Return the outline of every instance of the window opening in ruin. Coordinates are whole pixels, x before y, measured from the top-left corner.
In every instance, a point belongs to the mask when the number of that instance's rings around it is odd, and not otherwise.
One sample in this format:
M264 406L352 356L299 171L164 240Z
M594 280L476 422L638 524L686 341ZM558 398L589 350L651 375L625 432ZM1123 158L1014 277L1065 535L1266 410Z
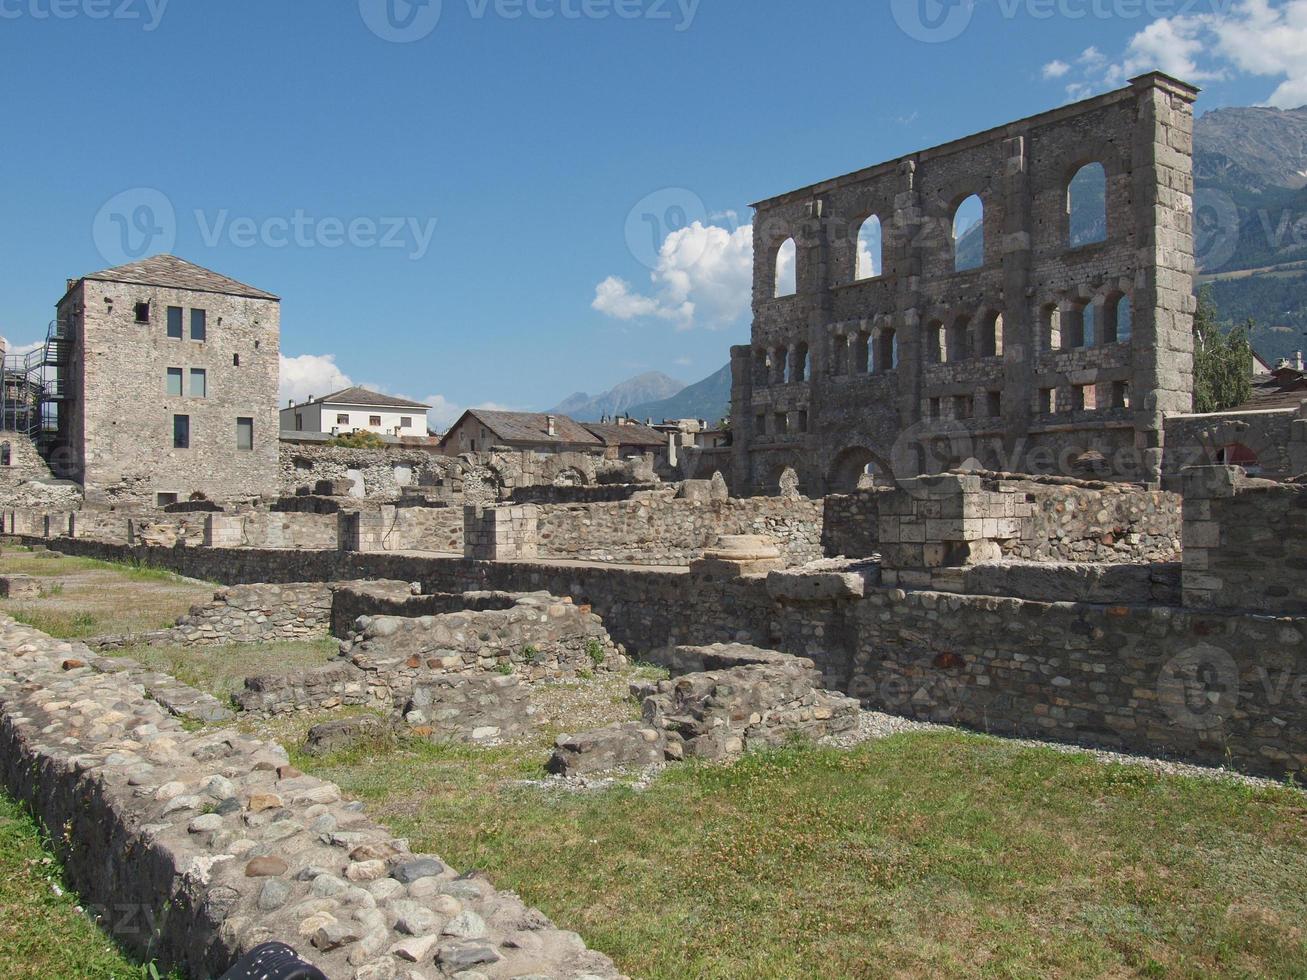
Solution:
M986 396L986 417L995 418L1001 417L1002 413L1001 408L1001 392L997 391L989 391Z
M1099 333L1098 328L1100 316L1100 307L1095 303L1090 303L1083 309L1082 332L1082 343L1078 346L1091 347L1095 345Z
M860 228L857 241L857 260L856 279L860 281L878 277L883 273L882 223L878 215L872 215L863 222Z
M775 296L779 298L795 295L797 291L797 246L794 239L790 238L781 245L776 254L775 265Z
M808 412L805 410L800 410L797 414L797 429L799 432L806 433L809 427L809 423Z
M156 506L160 508L175 504L179 502L179 494L176 492L158 492L156 495Z
M1130 408L1130 390L1128 381L1120 381L1112 383L1112 408Z
M954 397L954 417L957 419L964 419L971 418L973 414L973 400L971 396L961 395Z
M984 205L979 195L972 195L963 201L954 212L952 225L954 269L959 272L979 268L984 264L985 239L984 232Z
M928 326L926 334L926 341L929 359L935 363L943 363L946 351L945 329L943 323L935 320Z
M168 396L177 397L181 397L183 393L183 380L184 372L182 368L170 368L166 368L166 392Z
M236 419L236 450L241 451L252 451L254 447L254 418L242 418Z
M786 413L782 412L778 412L774 414L774 422L775 434L786 434L788 431L788 418Z
M240 356L238 353L233 355L232 363L234 367L240 367Z
M1070 181L1067 192L1067 205L1069 236L1069 245L1072 249L1107 240L1106 175L1104 167L1098 163L1091 163L1081 168Z
M190 449L190 417L186 415L173 415L173 449Z
M1061 349L1072 349L1085 346L1084 341L1085 306L1072 306L1063 311L1061 319Z
M988 312L982 320L980 343L980 352L982 357L994 357L1003 355L1003 318L1001 314L996 312Z
M1041 313L1041 349L1045 351L1058 350L1061 345L1061 312L1056 304L1052 304L1044 307Z
M853 343L853 373L867 373L870 369L871 351L869 334L861 331L855 337Z
M1129 296L1122 295L1110 298L1103 304L1102 318L1103 322L1101 343L1105 345L1128 341L1131 335L1132 323L1132 311Z
M929 399L929 417L932 419L939 419L941 411L941 399L938 397L933 397Z
M150 322L150 304L146 302L135 304L135 320L137 323L146 324Z
M1218 450L1216 454L1216 463L1223 465L1242 466L1249 475L1254 476L1260 475L1262 468L1258 454L1254 450L1242 443L1230 443Z
M801 343L795 348L793 369L791 380L795 382L805 382L808 376L809 368L809 349L807 344Z
M948 328L946 342L945 359L947 363L955 363L969 358L968 320L965 316L959 318Z
M898 367L898 343L896 331L890 327L882 330L878 337L875 370L879 373L884 373L894 370Z
M1044 388L1039 390L1037 410L1040 414L1049 415L1053 413L1055 408L1055 390L1051 388Z

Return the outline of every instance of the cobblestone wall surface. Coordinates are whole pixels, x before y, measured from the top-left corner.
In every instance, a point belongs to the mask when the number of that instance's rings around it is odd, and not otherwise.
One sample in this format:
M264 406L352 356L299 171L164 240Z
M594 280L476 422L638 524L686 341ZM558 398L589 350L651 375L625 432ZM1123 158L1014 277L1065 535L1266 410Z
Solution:
M418 854L364 814L362 804L344 800L338 787L292 769L281 746L252 740L229 729L188 731L128 678L82 667L86 647L59 641L3 618L0 622L0 780L8 794L32 809L67 870L69 882L116 940L162 969L199 977L221 976L240 955L269 940L284 940L329 977L375 980L488 972L497 976L618 977L612 962L478 875L460 876L435 855Z

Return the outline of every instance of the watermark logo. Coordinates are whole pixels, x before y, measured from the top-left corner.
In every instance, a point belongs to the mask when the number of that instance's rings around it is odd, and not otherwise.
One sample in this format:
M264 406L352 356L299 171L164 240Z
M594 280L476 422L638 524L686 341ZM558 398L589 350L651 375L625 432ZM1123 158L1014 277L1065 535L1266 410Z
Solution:
M891 12L897 24L904 33L916 40L926 43L942 43L954 40L968 28L972 20L976 0L891 0Z
M889 462L895 484L918 498L930 498L937 494L931 480L919 480L914 478L935 476L956 469L979 469L976 437L963 422L946 419L926 419L917 422L901 431L891 448Z
M670 237L697 222L707 225L709 218L703 199L693 191L679 187L670 187L653 192L640 200L629 211L625 224L625 240L631 255L640 263L651 270L659 267L664 242ZM700 258L701 254L681 256L683 264L692 264Z
M1177 725L1195 731L1208 731L1220 729L1233 712L1240 698L1239 670L1234 658L1225 650L1209 644L1198 644L1168 661L1160 672L1156 688L1160 705L1168 717Z
M93 222L93 241L100 255L111 265L129 264L155 254L172 252L177 236L177 218L172 202L161 191L151 188L135 188L116 195L102 206Z
M127 21L140 23L144 31L153 32L160 26L170 0L0 0L0 20L16 20L25 19L38 21L78 19Z
M1200 270L1218 270L1232 259L1238 247L1241 227L1239 210L1231 197L1222 191L1205 187L1197 192L1194 199L1194 240L1195 260Z
M359 0L359 9L364 22L373 33L383 40L394 43L413 43L424 39L434 32L442 16L443 0Z

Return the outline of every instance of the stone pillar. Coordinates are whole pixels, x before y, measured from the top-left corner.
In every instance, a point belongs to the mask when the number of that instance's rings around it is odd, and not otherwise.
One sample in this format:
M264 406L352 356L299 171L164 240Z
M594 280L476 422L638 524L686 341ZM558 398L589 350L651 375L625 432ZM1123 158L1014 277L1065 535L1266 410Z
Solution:
M1016 136L1004 141L1005 173L1001 185L1003 189L1004 223L1002 246L1003 292L1007 301L1002 308L1004 385L1001 408L1004 421L1003 451L1006 459L1015 459L1017 450L1027 444L1033 409L1032 398L1035 357L1035 318L1033 304L1029 301L1032 258L1033 203L1029 176L1027 136Z
M234 515L220 514L209 514L206 518L203 540L204 548L237 548L242 545L244 537L242 519Z
M1211 573L1215 556L1222 547L1222 530L1219 518L1213 507L1213 499L1234 497L1237 483L1243 478L1243 469L1233 466L1203 466L1186 468L1182 471L1183 515L1182 584L1184 605L1199 608L1215 608L1221 605L1219 595L1224 585L1222 578Z
M510 506L485 507L467 506L464 511L464 554L467 559L489 561L508 561L537 558L538 554L538 534L539 510L533 505L514 505Z
M1193 105L1198 91L1158 72L1131 79L1138 98L1138 120L1134 137L1134 203L1139 272L1133 303L1134 423L1142 478L1153 486L1160 485L1163 460L1164 418L1192 411L1193 371L1194 258L1192 145Z
M703 557L691 564L691 575L709 579L735 579L750 575L765 575L784 566L781 554L774 540L766 536L752 535L730 535L719 537L717 543L711 548L706 550Z
M395 507L381 506L356 512L340 511L338 523L338 550L353 552L374 553L395 550L392 545L395 516Z

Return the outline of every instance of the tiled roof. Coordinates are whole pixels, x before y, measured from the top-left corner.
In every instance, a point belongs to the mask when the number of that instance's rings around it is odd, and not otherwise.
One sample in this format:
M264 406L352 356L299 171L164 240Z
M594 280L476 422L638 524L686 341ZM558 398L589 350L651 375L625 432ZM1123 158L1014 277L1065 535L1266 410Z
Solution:
M609 446L647 446L660 448L667 443L666 436L651 428L642 424L621 425L613 423L581 423L583 427Z
M1252 398L1237 407L1236 411L1251 411L1288 408L1297 408L1301 402L1307 401L1307 375L1291 368L1279 368L1269 377L1260 377L1254 381Z
M239 282L172 255L161 254L136 262L90 274L82 278L92 280L156 286L262 299L279 300L276 295Z
M566 416L555 415L555 436L548 435L548 415L541 413L526 413L473 409L467 415L474 417L497 437L505 442L514 443L577 444L598 446L602 443L583 426Z
M359 386L354 386L325 396L310 403L344 405L385 408L425 410L432 406L384 394Z

